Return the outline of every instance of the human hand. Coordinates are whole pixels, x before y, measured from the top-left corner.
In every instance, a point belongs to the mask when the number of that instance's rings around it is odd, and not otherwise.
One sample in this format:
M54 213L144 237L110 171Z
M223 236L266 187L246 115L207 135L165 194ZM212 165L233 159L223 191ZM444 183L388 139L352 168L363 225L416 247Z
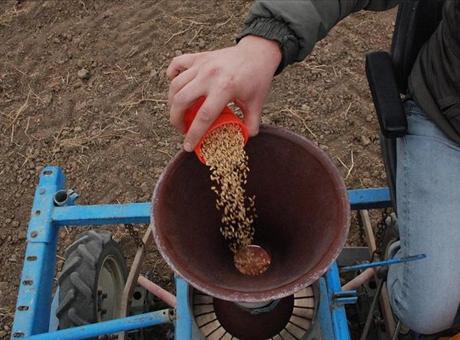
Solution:
M187 54L179 56L173 59L167 70L167 75L171 81L168 98L170 109L170 121L181 133L185 133L184 116L187 109L201 96L205 95L206 99L197 114L185 137L184 146L185 151L192 151L210 126L228 103L232 101L242 110L244 117L244 122L248 129L250 137L256 135L259 129L261 110L272 83L273 76L281 60L281 50L277 42L254 36L246 36L235 46L218 50L193 54Z

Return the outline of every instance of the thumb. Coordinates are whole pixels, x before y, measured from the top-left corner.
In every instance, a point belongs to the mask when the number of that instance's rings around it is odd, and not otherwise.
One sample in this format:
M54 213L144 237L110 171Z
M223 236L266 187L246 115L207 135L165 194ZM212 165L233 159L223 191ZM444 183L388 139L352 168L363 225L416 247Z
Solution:
M243 112L244 116L244 123L246 126L248 130L249 136L253 137L257 135L259 131L260 121L261 119L262 105L256 103L252 103L245 107L240 107Z

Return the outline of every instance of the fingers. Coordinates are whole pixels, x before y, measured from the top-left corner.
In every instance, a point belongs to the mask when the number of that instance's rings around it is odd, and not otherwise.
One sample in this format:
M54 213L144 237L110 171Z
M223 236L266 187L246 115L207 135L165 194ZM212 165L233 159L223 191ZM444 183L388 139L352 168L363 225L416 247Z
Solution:
M194 79L198 72L199 71L195 68L190 68L180 74L173 79L171 83L169 88L168 99L168 103L171 108L174 98L174 96L186 85L191 81Z
M184 149L189 152L193 150L210 126L228 103L232 97L227 97L219 93L214 93L209 94L201 107L198 112L185 138L184 143Z
M189 82L178 92L174 96L171 100L170 115L170 122L176 129L182 133L185 133L185 127L184 116L187 109L192 106L195 101L201 96L206 95L206 90L203 86L203 82L196 78Z
M193 64L196 58L199 54L200 53L197 53L193 54L186 54L173 58L166 72L167 75L170 80L174 79L176 76L185 70L189 69Z

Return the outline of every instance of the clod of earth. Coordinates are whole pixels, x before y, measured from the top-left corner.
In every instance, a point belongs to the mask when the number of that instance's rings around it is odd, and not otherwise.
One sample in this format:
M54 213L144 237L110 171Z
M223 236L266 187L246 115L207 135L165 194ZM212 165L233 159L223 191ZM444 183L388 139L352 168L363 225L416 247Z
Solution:
M90 78L90 73L87 69L83 68L79 70L77 74L80 79L85 80L86 80Z

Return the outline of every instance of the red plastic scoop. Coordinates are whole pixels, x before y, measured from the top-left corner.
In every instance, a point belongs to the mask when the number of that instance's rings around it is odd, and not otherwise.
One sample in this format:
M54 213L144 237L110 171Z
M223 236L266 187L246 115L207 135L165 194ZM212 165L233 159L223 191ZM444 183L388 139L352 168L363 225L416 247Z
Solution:
M247 142L248 138L248 131L246 127L242 121L231 109L226 106L207 131L195 148L195 153L200 161L205 165L205 161L202 155L201 150L201 146L203 141L210 132L223 125L228 124L235 124L239 126L243 135L245 143ZM185 126L187 131L188 131L195 117L203 103L204 103L205 97L200 97L186 112L184 118Z

